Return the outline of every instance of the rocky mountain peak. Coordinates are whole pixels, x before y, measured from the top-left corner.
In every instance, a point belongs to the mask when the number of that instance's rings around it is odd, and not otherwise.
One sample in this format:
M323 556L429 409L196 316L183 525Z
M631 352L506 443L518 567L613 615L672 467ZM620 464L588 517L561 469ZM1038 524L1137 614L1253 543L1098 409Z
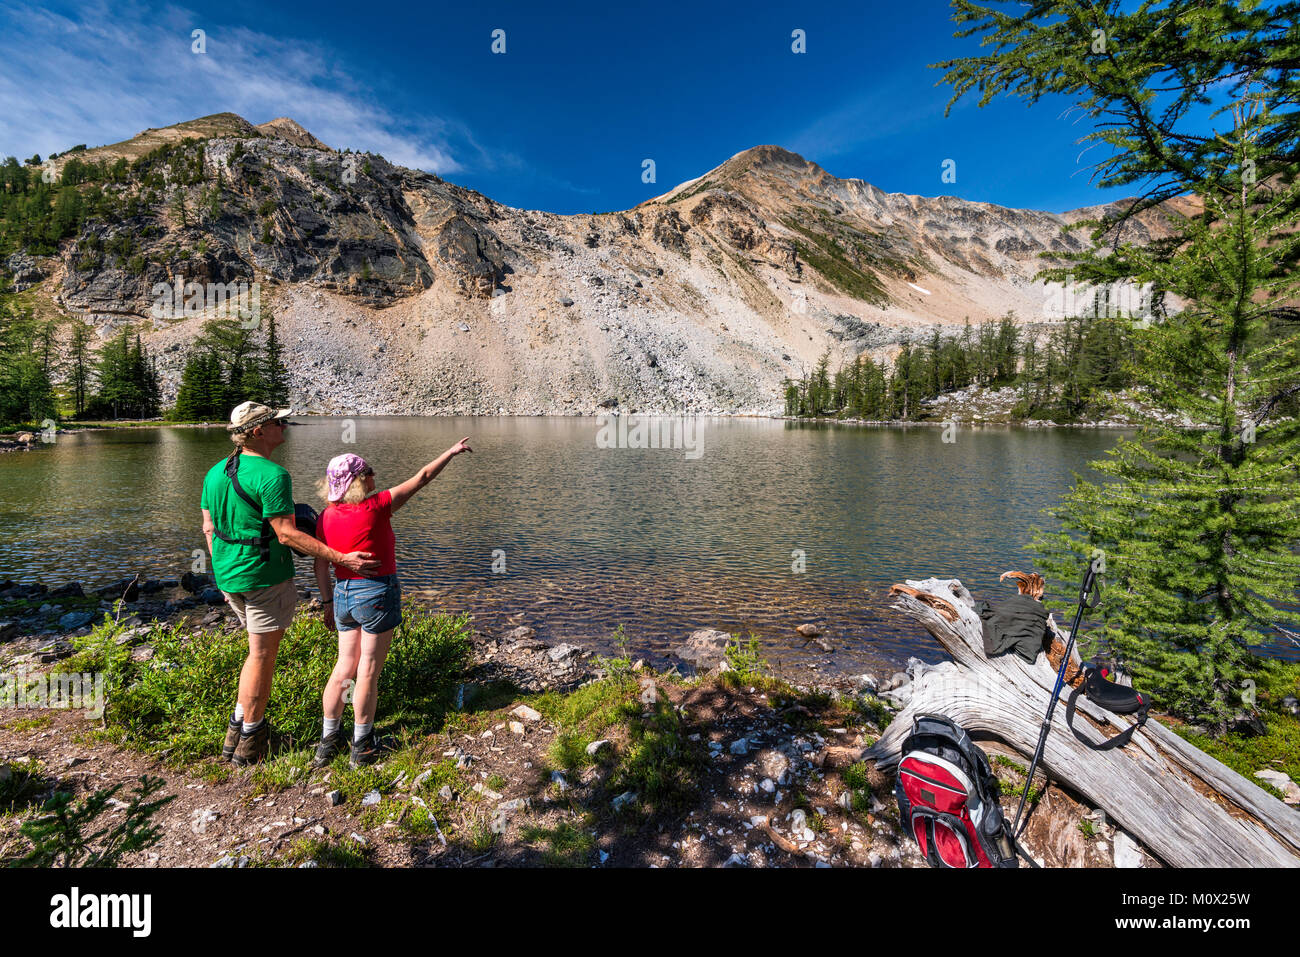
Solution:
M257 126L256 129L267 135L282 139L301 147L316 149L327 150L331 149L294 120L288 117L279 117Z
M777 166L793 169L801 172L808 171L824 172L820 167L796 153L776 145L759 145L738 153L720 167L717 172L728 170L733 172Z

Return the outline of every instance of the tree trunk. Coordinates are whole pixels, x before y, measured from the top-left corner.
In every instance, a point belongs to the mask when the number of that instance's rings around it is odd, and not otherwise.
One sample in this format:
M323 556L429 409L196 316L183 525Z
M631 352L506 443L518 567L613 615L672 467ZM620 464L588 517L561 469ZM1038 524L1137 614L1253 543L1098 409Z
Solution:
M1300 866L1300 815L1264 790L1190 744L1151 717L1125 747L1099 753L1085 746L1066 728L1063 700L1056 708L1040 765L1052 780L1080 794L1167 865L1178 867ZM914 714L942 713L972 732L988 732L1026 756L1032 757L1055 682L1055 671L1044 653L1033 666L1011 653L989 659L984 656L981 624L969 592L956 579L907 582L917 594L898 593L894 607L919 621L955 659L933 667L914 667L914 680L903 695L906 705L875 745L856 754L888 769L898 763L903 739L910 733ZM1073 726L1094 744L1111 737L1133 722L1099 708L1081 695Z

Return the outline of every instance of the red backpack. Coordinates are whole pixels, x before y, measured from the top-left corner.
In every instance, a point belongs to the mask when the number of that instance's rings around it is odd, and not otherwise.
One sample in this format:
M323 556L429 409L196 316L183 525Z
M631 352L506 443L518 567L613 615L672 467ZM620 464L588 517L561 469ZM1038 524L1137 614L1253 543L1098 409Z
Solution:
M999 803L1000 786L982 750L973 743L965 730L944 716L927 714L915 717L912 732L903 743L895 791L903 829L914 838L931 866L959 868L986 867L1017 867L1017 847Z

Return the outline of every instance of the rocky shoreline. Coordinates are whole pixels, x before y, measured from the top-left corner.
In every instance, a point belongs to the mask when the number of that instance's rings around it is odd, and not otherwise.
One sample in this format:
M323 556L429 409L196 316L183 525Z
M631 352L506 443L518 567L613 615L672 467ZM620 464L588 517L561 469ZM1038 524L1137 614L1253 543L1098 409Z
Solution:
M947 420L930 419L914 421L789 416L726 412L698 413L665 413L613 408L604 412L569 410L523 414L508 413L484 414L472 417L497 418L535 417L590 418L605 414L654 417L679 416L737 419L764 419L784 422L898 428L927 427L945 427ZM1039 429L1103 429L1130 430L1136 427L1134 423L1121 419L1091 420L1067 423L1036 419L973 418L953 420L968 426L997 426ZM58 435L71 435L89 432L162 428L225 428L226 422L173 422L160 418L122 424L102 425L79 423L73 428L58 428ZM42 444L39 433L21 431L8 433L0 432L0 452L33 450ZM386 412L375 415L415 418L464 416L460 411L433 411L417 413ZM336 418L347 413L296 412L294 418Z
M210 575L188 572L180 578L144 579L138 575L91 587L74 580L57 586L0 580L0 648L31 656L37 664L52 664L74 654L74 638L87 636L107 615L127 629L127 644L157 623L199 628L234 627L236 619ZM536 629L521 624L494 636L476 632L476 640L493 650L506 647L513 653L544 652L547 660L516 672L517 686L527 691L571 688L573 680L592 677L574 668L596 653L564 640L553 646L536 637ZM696 629L674 650L666 665L684 678L714 670L724 658L724 649L733 636L713 629ZM877 688L880 683L871 675L825 677L810 690L839 692L864 687ZM834 650L814 624L803 624L794 630L807 642L830 654ZM312 588L299 586L300 614L319 614L322 607ZM418 608L430 603L408 595L406 602ZM152 652L147 646L134 651L141 661ZM903 672L891 675L895 686L907 679ZM786 677L797 681L801 675L787 673Z
M88 634L106 613L131 626L141 626L154 621L168 622L180 616L194 618L196 609L201 610L197 624L214 625L223 618L224 595L212 584L211 576L187 573L179 579L143 579L137 575L90 588L75 580L52 588L40 583L21 583L8 580L0 581L0 642L24 639L30 641L53 640L49 647L41 651L43 664L72 654L71 638Z

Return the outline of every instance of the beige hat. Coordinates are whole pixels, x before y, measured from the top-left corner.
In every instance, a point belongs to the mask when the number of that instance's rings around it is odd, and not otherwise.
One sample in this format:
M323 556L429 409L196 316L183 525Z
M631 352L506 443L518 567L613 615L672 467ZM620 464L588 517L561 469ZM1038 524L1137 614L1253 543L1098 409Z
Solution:
M231 424L226 428L233 433L245 432L275 419L285 418L292 414L292 409L275 410L267 406L250 401L246 401L235 408L231 414Z

